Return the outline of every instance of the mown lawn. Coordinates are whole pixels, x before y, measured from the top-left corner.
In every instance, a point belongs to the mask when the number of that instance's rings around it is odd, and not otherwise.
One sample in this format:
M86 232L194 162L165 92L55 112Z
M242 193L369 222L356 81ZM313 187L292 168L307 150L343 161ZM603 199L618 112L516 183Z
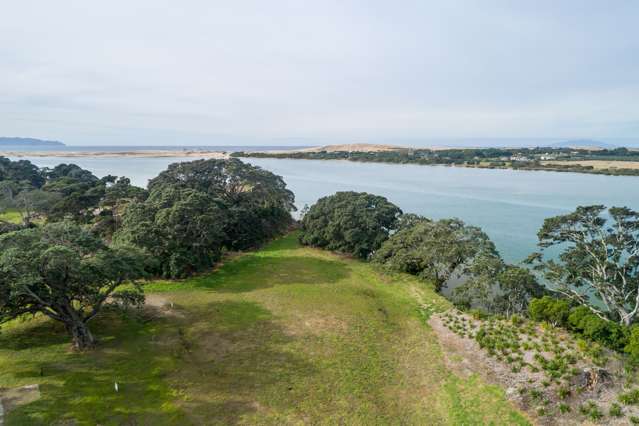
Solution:
M377 273L370 265L313 249L299 247L293 234L271 244L263 250L234 259L214 273L180 282L153 282L147 286L150 301L166 308L127 316L108 312L92 325L102 344L91 354L69 353L67 339L59 327L46 320L33 320L5 327L0 337L0 388L39 383L43 398L8 412L7 425L56 424L210 424L527 424L527 420L506 401L502 390L483 383L479 378L461 379L446 369L441 349L425 320L425 313L418 308L417 295L432 306L445 307L446 303L425 284L406 276L391 277ZM119 393L113 388L117 380Z

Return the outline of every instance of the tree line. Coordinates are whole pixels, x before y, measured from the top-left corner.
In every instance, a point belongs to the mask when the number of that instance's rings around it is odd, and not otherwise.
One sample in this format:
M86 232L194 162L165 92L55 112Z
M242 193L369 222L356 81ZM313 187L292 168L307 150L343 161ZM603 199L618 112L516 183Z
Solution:
M639 176L639 170L630 168L595 168L590 165L577 164L579 160L639 161L639 152L621 148L595 150L547 147L537 147L535 148L490 148L444 149L440 150L399 148L394 150L362 152L356 151L301 151L279 152L237 152L230 154L234 157L325 160L344 160L358 162L373 162L399 164L437 165L458 166L482 168L509 168L513 169L585 173L594 174ZM568 161L564 164L547 164L544 159L556 159Z
M151 181L146 189L133 186L128 178L111 176L98 178L89 171L72 164L62 164L52 168L38 168L27 160L15 161L0 157L0 210L19 211L22 223L0 222L0 323L28 314L42 314L63 324L71 337L75 348L82 350L94 345L96 341L87 324L106 306L138 305L144 302L143 290L136 280L147 277L181 278L211 268L226 250L243 250L257 246L286 231L293 221L294 196L280 176L237 160L202 160L173 164Z

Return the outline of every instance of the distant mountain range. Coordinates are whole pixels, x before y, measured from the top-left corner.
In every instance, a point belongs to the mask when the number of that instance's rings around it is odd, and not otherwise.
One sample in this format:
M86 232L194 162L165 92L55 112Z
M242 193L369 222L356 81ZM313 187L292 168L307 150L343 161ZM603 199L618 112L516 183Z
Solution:
M15 147L58 147L65 146L65 144L61 142L57 141L53 141L43 140L32 138L10 137L0 137L0 147L8 147L6 146Z
M578 139L576 140L570 140L556 143L550 146L556 148L578 148L587 149L591 148L602 149L613 149L617 146L599 141L586 139Z

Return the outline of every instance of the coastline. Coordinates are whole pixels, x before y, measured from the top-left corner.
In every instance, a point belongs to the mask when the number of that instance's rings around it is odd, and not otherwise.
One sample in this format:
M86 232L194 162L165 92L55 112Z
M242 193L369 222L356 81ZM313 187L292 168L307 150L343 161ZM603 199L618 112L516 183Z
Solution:
M192 150L184 151L159 150L149 151L121 151L117 152L99 151L94 152L86 151L5 151L0 150L0 156L19 158L28 157L42 157L89 158L182 158L186 157L214 159L225 159L230 157L230 153L225 151L196 151Z

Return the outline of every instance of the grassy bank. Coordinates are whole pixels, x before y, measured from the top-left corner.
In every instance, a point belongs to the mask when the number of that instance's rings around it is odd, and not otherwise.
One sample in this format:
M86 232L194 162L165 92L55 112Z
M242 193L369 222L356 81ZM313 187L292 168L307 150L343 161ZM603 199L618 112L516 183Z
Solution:
M435 309L448 305L430 287L408 276L382 276L366 264L314 249L299 247L294 235L276 241L260 251L234 259L214 273L180 282L160 281L147 285L150 307L142 314L105 314L92 325L102 342L98 350L90 354L74 354L68 351L68 339L59 327L46 320L33 320L5 327L0 335L0 387L8 388L40 383L41 399L12 409L6 419L8 425L45 424L74 419L81 424L367 424L526 424L525 418L505 400L503 390L483 383L478 377L460 378L447 369L442 350L425 319L430 311L418 308L424 303Z

